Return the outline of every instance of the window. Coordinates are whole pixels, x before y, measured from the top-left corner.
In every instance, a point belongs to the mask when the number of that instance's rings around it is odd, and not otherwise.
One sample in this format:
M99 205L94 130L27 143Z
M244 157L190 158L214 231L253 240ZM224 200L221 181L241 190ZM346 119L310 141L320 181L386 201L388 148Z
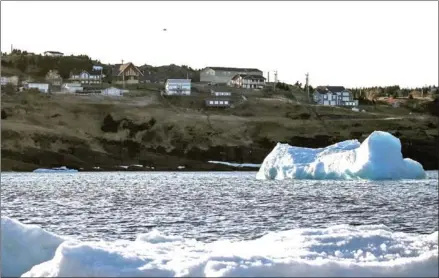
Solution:
M215 105L218 105L218 101L215 101Z
M228 105L228 101L224 101L224 104L227 105Z
M213 101L209 101L209 104L212 105L215 103Z
M223 101L220 101L219 104L222 105L223 105Z

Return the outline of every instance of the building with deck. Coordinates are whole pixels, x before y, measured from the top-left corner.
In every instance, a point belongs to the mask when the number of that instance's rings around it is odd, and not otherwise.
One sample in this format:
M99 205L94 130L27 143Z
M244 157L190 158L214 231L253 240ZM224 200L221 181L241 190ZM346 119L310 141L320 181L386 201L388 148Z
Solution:
M313 98L314 102L320 105L331 106L358 106L358 100L354 100L353 93L342 86L320 86L316 88L313 94Z
M263 75L263 72L258 69L254 68L242 68L220 67L205 67L200 73L200 82L207 82L213 84L225 84L227 85L231 83L232 78L238 74L253 75Z
M253 75L241 74L237 74L232 78L231 82L231 86L239 88L252 89L260 89L264 88L266 84L265 82L266 78L261 75Z

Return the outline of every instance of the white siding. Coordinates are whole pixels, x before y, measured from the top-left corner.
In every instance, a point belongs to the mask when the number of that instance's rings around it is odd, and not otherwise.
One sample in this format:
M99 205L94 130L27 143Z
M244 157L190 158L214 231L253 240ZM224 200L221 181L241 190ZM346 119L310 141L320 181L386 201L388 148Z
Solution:
M34 88L34 89L38 89L40 92L44 93L48 93L49 91L49 84L45 83L29 83L28 86L29 89Z

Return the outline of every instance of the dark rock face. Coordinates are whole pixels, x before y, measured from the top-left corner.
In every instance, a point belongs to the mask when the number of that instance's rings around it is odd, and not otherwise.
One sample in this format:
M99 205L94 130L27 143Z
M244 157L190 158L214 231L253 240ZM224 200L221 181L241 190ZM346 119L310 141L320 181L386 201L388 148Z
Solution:
M63 165L73 169L94 170L97 165L103 170L123 170L118 166L141 165L145 167L129 167L127 170L156 170L177 170L179 166L185 166L184 170L196 171L231 170L254 170L256 169L235 168L223 165L207 163L211 160L240 163L261 163L272 150L277 142L265 137L255 137L252 145L230 146L205 144L203 149L190 140L204 141L216 134L209 134L209 131L198 133L190 129L185 130L187 137L183 137L172 125L161 127L165 134L161 135L155 132L156 119L152 118L142 123L137 123L125 118L117 120L109 113L103 120L101 127L102 132L115 133L121 130L128 130L129 136L124 140L110 140L99 138L82 139L62 137L55 137L41 134L30 136L36 147L23 149L19 151L2 150L2 163L2 170L29 171L39 167L55 167ZM426 170L434 170L439 168L439 145L438 136L433 137L424 136L413 138L409 136L404 137L405 130L397 130L393 134L401 139L403 156L413 159L421 163ZM284 142L294 146L314 148L325 147L340 141L356 138L364 139L368 134L358 131L345 134L348 138L341 136L317 135L309 137L299 135L293 136ZM20 141L20 134L14 131L2 131L2 138L15 138ZM62 150L56 151L51 150L51 145L56 142L60 142L65 146ZM92 140L101 147L104 151L94 151L87 140ZM168 136L168 145L161 144L161 136ZM143 133L142 140L137 136L139 132ZM438 127L433 122L431 128ZM153 139L156 144L151 144Z
M93 151L85 146L71 146L69 149L57 152L34 148L29 148L21 152L2 150L2 158L10 159L33 165L33 169L19 167L11 170L20 171L29 171L39 167L55 167L63 165L76 169L93 170L97 165L103 170L121 170L118 165L128 165L142 164L144 168L132 167L127 170L150 170L152 166L156 170L176 170L180 166L184 166L184 170L196 171L231 170L256 170L252 169L235 168L223 165L207 163L209 160L260 164L276 143L262 147L257 145L247 146L214 146L205 150L194 147L188 150L175 149L168 151L163 147L153 148L131 140L119 141L104 141L100 143L107 153ZM428 142L420 140L401 140L403 156L413 159L421 163L426 170L433 170L438 169L438 158L439 142L437 136L435 141ZM292 141L295 146L322 147L332 144L332 138L322 136L318 139L294 137Z
M2 109L1 112L1 118L2 120L7 118L7 114L5 110Z
M155 118L151 118L148 122L144 123L137 124L132 121L128 119L124 118L120 120L115 120L110 113L104 119L102 124L101 129L104 132L116 133L120 130L129 130L129 136L132 137L137 133L141 131L149 130L150 129L154 126L156 122Z

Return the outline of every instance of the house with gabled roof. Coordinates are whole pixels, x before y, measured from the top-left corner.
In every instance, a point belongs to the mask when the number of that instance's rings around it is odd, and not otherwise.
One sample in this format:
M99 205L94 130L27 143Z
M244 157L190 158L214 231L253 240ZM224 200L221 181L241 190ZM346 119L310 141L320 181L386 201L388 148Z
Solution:
M102 71L94 70L89 71L83 70L76 70L76 69L71 72L69 80L72 82L76 82L82 84L90 84L88 85L97 84L101 84L103 76L101 72Z
M61 85L62 87L63 80L61 76L58 71L59 70L49 70L46 75L45 78L46 82L48 82L51 86L52 90L57 91L57 90L61 90Z
M354 100L353 93L342 86L320 86L315 89L313 94L313 98L314 102L321 105L330 106L358 106L358 100Z
M200 82L206 82L214 84L230 84L233 77L239 74L252 75L258 75L262 76L264 74L261 70L254 68L244 68L222 67L205 67L200 73Z
M114 65L113 69L112 70L112 82L116 84L138 84L144 75L142 71L132 63L130 61L129 63L119 64Z
M237 74L232 78L231 82L231 86L238 87L236 88L257 89L261 89L265 87L265 82L266 78L261 75L247 74Z

